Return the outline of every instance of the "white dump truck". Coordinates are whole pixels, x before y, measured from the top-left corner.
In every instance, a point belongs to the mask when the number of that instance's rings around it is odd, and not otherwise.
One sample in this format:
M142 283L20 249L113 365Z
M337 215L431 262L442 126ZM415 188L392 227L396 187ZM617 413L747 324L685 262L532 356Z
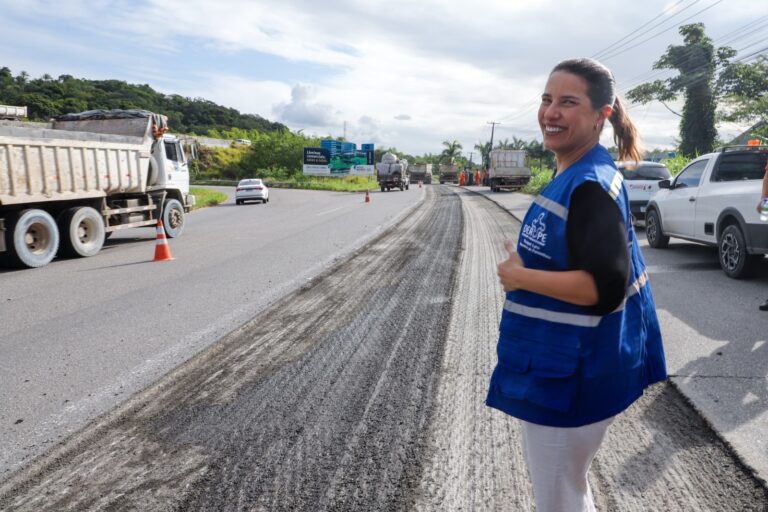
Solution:
M424 184L432 184L432 168L433 164L410 164L409 169L410 181L416 183L421 182Z
M452 183L459 184L459 170L457 165L439 164L439 184Z
M195 197L189 194L189 171L180 139L167 134L167 117L145 111L132 110L87 111L61 116L44 126L8 121L0 122L0 263L19 267L38 267L46 265L56 256L87 257L99 252L108 236L116 230L156 224L161 216L168 237L178 237L183 231L186 213L195 204Z
M531 170L525 166L526 151L522 150L495 149L491 151L490 156L489 179L489 184L492 191L498 191L502 189L519 189L525 186L531 179Z

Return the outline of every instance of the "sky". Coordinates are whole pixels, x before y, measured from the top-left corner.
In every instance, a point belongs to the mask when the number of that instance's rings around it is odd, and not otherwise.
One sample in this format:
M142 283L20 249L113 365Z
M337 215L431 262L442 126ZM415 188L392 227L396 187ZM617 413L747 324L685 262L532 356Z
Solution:
M683 44L678 26L701 21L716 46L730 46L739 51L737 58L754 58L754 52L768 54L768 0L497 0L281 0L100 0L0 0L3 21L0 33L0 67L6 66L16 75L25 70L31 77L68 75L89 79L116 79L150 86L157 91L207 100L287 125L291 130L319 136L343 136L357 144L370 143L416 155L441 152L445 140L459 140L465 156L479 159L475 144L488 141L495 121L494 141L516 138L542 140L535 113L549 72L558 61L574 57L596 57L614 72L620 94L646 81L674 76L675 72L651 69L669 45ZM647 149L675 147L681 119L657 101L646 105L630 105L630 112ZM718 125L720 136L726 141L749 126L729 123ZM606 128L601 141L612 146L610 127ZM681 100L668 106L680 113Z

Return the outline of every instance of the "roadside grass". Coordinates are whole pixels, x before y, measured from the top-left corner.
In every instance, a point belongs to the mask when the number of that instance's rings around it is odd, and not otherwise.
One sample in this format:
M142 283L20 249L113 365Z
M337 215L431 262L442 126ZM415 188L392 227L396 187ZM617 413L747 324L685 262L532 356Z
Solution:
M190 187L190 194L195 195L196 203L193 209L198 209L206 207L213 206L223 203L227 200L227 195L221 192L197 187Z
M552 180L553 174L553 169L531 166L532 175L530 180L520 192L533 195L538 195L543 188Z
M296 178L292 178L277 180L270 178L263 178L266 185L271 188L284 188L318 190L357 192L378 189L378 183L374 177L361 176L333 177L302 177ZM237 186L237 180L193 180L194 185L227 186Z

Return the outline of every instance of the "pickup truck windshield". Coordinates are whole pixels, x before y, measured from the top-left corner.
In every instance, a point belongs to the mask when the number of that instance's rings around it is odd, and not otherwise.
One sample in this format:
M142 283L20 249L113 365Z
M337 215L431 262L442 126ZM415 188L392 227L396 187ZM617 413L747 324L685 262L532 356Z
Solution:
M712 181L729 181L752 180L761 180L764 174L767 156L765 152L748 151L750 152L743 152L723 153L712 177Z

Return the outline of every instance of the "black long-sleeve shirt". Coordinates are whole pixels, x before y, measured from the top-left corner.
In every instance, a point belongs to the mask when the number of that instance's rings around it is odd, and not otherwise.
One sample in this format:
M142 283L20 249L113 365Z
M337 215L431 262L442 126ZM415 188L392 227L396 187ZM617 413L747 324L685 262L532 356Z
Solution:
M572 194L568 217L566 236L570 259L569 264L572 269L584 270L594 277L598 293L598 303L590 308L595 314L602 315L608 314L619 306L624 297L630 270L630 260L624 222L618 205L598 183L588 181L577 187Z

